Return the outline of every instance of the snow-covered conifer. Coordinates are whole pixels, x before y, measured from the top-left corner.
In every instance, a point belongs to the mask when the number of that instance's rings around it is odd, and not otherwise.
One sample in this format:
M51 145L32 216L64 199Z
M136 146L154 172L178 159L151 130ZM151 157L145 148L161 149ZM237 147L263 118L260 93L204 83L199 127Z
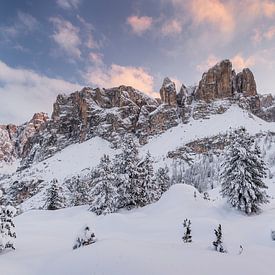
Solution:
M222 228L220 223L217 229L214 229L215 237L216 235L216 239L217 240L213 241L213 245L216 251L218 252L225 253L226 251L223 246L222 233Z
M232 206L248 214L255 213L259 211L261 204L268 202L265 190L268 187L264 184L263 179L266 175L266 167L264 162L261 157L260 151L258 146L253 146L253 141L244 128L242 128L235 132L232 138L234 141L230 147L223 164L224 167L222 175L222 185L221 194L225 197Z
M120 154L116 155L115 160L114 167L116 174L116 182L118 187L119 197L119 202L118 204L120 208L126 207L129 208L136 206L136 199L138 195L139 191L138 184L139 176L139 172L138 165L140 162L136 145L132 137L128 137L123 139L122 147L122 151Z
M136 198L136 204L141 207L156 201L160 198L161 194L161 190L159 185L154 178L154 174L152 158L149 152L147 152L145 159L139 165L139 175L138 182L139 192L137 197Z
M191 221L187 219L185 219L183 223L183 226L185 230L184 235L182 238L185 243L189 243L192 242L191 227Z
M99 177L94 180L94 186L91 193L92 202L89 209L98 215L112 213L117 211L118 207L118 201L119 195L117 191L117 187L115 185L115 174L114 174L110 159L108 155L104 155L101 159L100 163L97 168L98 170Z
M51 182L51 185L47 192L46 208L49 210L55 210L60 209L64 207L65 200L62 194L62 190L61 186L59 186L57 179L53 179Z
M95 235L93 232L92 233L89 226L85 226L83 231L81 233L77 238L73 246L73 248L74 250L81 247L82 246L86 246L96 242Z
M170 186L170 183L169 170L167 166L165 166L165 168L160 167L157 171L156 174L156 183L159 185L161 193L162 194L168 190Z
M14 207L10 206L0 206L0 252L8 248L15 249L15 240L16 236L15 227L13 220L13 216L14 217L16 213L16 209Z
M84 180L86 179L81 179L78 177L74 183L75 185L74 195L74 199L73 204L76 206L82 205L89 204L90 200L89 192L89 188L87 183L88 182Z

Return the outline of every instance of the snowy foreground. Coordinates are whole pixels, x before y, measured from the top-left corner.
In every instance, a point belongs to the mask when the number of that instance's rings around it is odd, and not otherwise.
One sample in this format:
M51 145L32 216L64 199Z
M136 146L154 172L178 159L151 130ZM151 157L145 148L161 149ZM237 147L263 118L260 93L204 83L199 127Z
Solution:
M275 224L275 199L271 200L260 215L248 217L232 209L221 199L213 200L219 197L217 189L211 192L211 201L204 200L199 193L194 199L194 188L186 185L173 185L157 203L139 209L112 214L105 216L96 216L92 213L87 211L87 207L77 207L53 211L30 211L18 216L15 220L18 238L16 251L9 251L0 256L0 275L36 275L105 274L109 275L162 274L186 274L211 275L215 274L232 275L250 275L254 274L273 275L275 268L275 241L271 241L270 232ZM97 242L89 246L73 250L72 248L76 235L85 224L90 225L96 236ZM225 246L229 253L224 254L213 251L214 230L220 222L222 224ZM183 230L182 223L185 218L191 218L193 243L185 244L182 240ZM241 244L244 248L243 253L239 256L239 248ZM270 185L269 194L273 195L274 187Z

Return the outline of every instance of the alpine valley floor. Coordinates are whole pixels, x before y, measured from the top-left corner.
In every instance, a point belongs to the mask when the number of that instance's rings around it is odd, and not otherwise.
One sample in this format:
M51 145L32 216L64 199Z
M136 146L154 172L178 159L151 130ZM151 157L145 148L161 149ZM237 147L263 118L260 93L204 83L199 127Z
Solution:
M104 216L98 216L88 211L86 206L76 207L53 211L44 211L32 210L15 217L18 238L16 251L8 251L0 257L0 275L64 275L87 274L96 275L111 274L115 275L160 274L177 274L210 275L216 274L233 275L274 275L275 242L271 240L270 232L275 224L275 201L272 197L275 193L274 183L270 179L268 193L271 197L270 203L264 206L261 215L247 216L229 207L225 200L221 199L217 188L210 192L211 201L204 200L199 193L194 199L194 188L184 184L172 186L159 201L146 207L128 211L124 211ZM76 250L72 250L74 240L78 232L85 224L90 225L96 236L97 242L91 245ZM222 224L225 246L228 252L224 254L215 252L211 246L214 239L214 230L220 222ZM182 242L183 229L182 223L185 218L191 219L193 241L190 245ZM240 244L244 248L243 253L239 254Z

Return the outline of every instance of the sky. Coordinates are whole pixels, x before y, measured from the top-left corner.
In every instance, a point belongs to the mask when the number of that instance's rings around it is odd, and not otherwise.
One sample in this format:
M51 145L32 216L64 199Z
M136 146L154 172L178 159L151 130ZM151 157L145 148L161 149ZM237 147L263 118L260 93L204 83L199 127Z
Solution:
M182 83L187 86L197 84L201 78L203 72L223 59L230 59L236 71L240 71L245 67L249 67L254 73L259 93L275 93L275 0L46 0L0 0L0 124L14 123L19 124L29 120L35 112L45 111L51 114L53 103L58 93L70 93L84 86L107 88L122 85L130 85L156 98L163 80L167 75L176 83L178 90Z

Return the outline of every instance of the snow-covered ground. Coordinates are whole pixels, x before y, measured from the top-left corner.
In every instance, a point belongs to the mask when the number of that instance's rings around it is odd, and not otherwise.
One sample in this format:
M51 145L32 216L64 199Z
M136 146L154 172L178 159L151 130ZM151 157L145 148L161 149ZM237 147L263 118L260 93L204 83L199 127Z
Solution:
M275 200L265 206L263 211L260 215L246 216L230 208L223 199L207 201L199 196L195 199L193 195L195 189L187 185L173 185L157 203L139 209L112 214L105 216L96 216L92 213L87 211L87 207L77 207L54 211L30 211L20 215L15 220L18 238L17 243L17 250L8 252L0 256L0 275L72 275L76 274L107 275L135 275L172 274L213 275L217 274L232 275L274 275L275 241L271 241L270 232L275 224ZM75 250L71 250L78 231L86 224L90 225L98 240L95 244ZM222 224L225 245L229 253L222 254L212 250L212 242L214 238L214 230L220 222ZM183 232L182 222L186 218L191 218L193 243L185 244L181 239ZM239 248L241 244L244 248L243 253L239 256ZM216 197L217 190L213 190L212 199Z

